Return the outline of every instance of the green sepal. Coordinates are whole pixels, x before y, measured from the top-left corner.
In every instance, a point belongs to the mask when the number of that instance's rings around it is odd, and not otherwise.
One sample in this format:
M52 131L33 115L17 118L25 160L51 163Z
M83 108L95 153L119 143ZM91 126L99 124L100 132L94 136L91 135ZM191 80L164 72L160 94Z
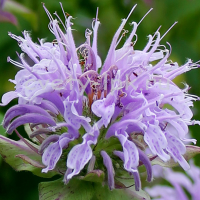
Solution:
M80 179L85 181L96 182L103 183L105 176L104 172L101 170L94 170L90 172L85 176L78 177L80 178Z
M111 153L115 150L120 150L121 152L122 148L120 141L119 142L118 138L114 137L112 137L108 139L104 139L104 138L99 141L97 145L94 149L94 154L98 154L101 150L103 150L110 154L113 154Z

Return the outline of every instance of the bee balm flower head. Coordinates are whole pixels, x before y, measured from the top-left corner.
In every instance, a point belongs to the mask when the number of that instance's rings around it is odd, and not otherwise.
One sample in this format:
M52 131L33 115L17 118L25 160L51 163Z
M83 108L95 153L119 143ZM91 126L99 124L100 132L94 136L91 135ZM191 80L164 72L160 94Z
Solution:
M153 35L148 35L148 41L143 50L136 50L132 40L140 23L132 22L133 28L131 32L121 48L117 47L123 35L122 31L135 6L131 11L128 17L122 21L112 40L107 56L103 64L98 54L97 41L97 34L100 23L97 17L93 20L92 30L86 29L86 41L76 48L72 33L72 16L66 16L63 23L57 14L55 20L44 5L46 12L50 20L49 29L55 36L55 40L51 43L40 39L38 44L33 42L27 30L23 32L23 37L8 33L12 38L16 40L23 52L19 56L21 63L9 59L7 60L21 69L12 81L15 85L15 90L4 94L1 105L7 105L13 98L18 98L18 105L13 106L6 112L3 125L9 135L20 125L29 124L31 129L30 137L37 142L38 150L42 157L42 161L45 166L41 171L46 173L51 170L57 170L59 162L66 162L66 168L64 174L64 182L68 183L75 175L84 176L88 173L100 171L107 174L106 178L108 185L111 190L116 187L115 178L127 176L132 176L135 182L135 189L140 190L141 185L138 167L143 164L146 168L148 181L152 181L152 171L149 156L151 159L158 157L165 162L172 158L186 170L190 167L182 155L186 152L185 137L188 132L188 126L199 122L191 121L193 115L190 108L198 97L188 94L188 86L181 90L173 81L174 77L199 66L190 60L182 66L168 60L171 47L160 49L162 37L158 29ZM31 66L26 62L24 53L35 63ZM164 105L170 105L174 109L169 109ZM92 43L90 40L93 34Z

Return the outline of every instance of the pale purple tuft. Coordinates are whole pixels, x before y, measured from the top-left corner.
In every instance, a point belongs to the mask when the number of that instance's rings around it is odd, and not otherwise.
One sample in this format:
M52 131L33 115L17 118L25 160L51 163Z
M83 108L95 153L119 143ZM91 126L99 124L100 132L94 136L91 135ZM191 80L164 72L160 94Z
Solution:
M157 199L158 196L160 200L174 200L179 199L184 200L188 200L190 199L187 194L188 193L191 197L192 200L199 200L200 177L200 168L196 167L192 161L190 163L190 170L187 171L187 175L183 173L179 172L176 172L171 169L167 168L161 169L161 167L157 166L153 169L156 170L160 170L161 173L160 176L169 182L173 187L162 185L164 186L155 186L151 188L146 188L145 190L149 193L152 198L153 199ZM186 191L188 192L186 194L185 190Z
M98 54L97 43L97 31L100 23L97 16L92 23L92 30L87 29L85 35L87 40L77 48L75 44L72 33L73 17L64 15L65 23L60 20L59 15L55 20L43 4L50 21L48 27L55 37L54 42L47 42L43 39L39 40L39 44L33 42L28 31L23 31L23 37L9 33L9 36L17 41L23 53L19 55L20 63L8 58L8 61L20 68L14 80L9 80L15 84L15 90L3 95L1 106L5 106L14 99L18 97L18 105L14 106L8 110L2 123L10 135L18 127L24 124L29 124L31 131L30 138L36 138L40 147L39 152L42 156L42 162L46 167L41 171L46 172L56 169L58 161L64 158L66 165L66 171L63 182L68 183L73 177L84 173L88 163L92 162L92 169L103 165L98 163L103 158L104 167L100 169L107 171L109 188L114 190L114 171L118 171L117 164L121 166L125 174L131 174L135 180L135 189L140 191L141 185L138 167L143 164L146 168L148 181L152 181L152 169L149 157L157 156L165 162L172 158L187 170L189 165L183 156L186 151L185 143L189 125L200 124L192 119L193 114L191 110L194 101L199 100L197 96L188 94L188 86L181 90L172 80L177 76L199 66L189 59L182 67L168 59L171 52L171 47L168 43L168 49L159 43L169 30L162 37L158 29L153 35L149 35L147 45L141 50L134 49L133 38L136 34L137 28L144 18L138 22L132 22L133 29L120 49L118 45L124 35L122 31L129 18L136 6L133 7L127 18L123 20L113 38L106 58L103 64ZM32 60L33 65L28 65L24 53ZM93 33L92 45L90 39ZM114 160L117 165L112 166ZM112 142L111 146L105 146ZM150 9L144 17L152 10ZM170 105L170 108L165 105Z

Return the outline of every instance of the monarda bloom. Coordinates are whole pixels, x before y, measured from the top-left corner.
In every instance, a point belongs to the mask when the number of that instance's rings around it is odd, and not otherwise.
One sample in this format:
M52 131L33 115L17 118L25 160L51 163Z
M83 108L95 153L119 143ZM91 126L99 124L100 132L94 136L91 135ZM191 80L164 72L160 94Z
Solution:
M189 170L189 165L183 156L186 152L185 142L191 141L185 138L188 131L188 126L199 122L190 120L193 115L190 108L198 97L188 94L189 88L186 84L184 89L180 89L173 81L176 76L199 66L189 60L181 67L169 60L171 47L167 43L167 48L160 44L162 37L158 29L154 34L148 36L148 41L143 50L134 50L133 38L140 23L132 22L133 29L121 48L116 48L124 34L123 29L135 6L131 11L127 18L123 20L112 40L106 59L103 63L98 55L97 42L97 34L100 23L97 17L92 21L92 30L87 29L85 33L86 41L76 48L72 33L72 16L66 16L63 10L65 21L61 21L60 17L55 12L56 20L43 6L50 20L49 28L56 38L53 42L47 42L43 39L39 40L39 44L33 42L28 32L24 30L23 37L9 33L9 36L17 41L23 53L19 54L20 63L8 58L9 61L21 69L12 81L15 85L15 90L4 94L2 98L2 106L7 105L13 98L18 98L18 105L13 106L6 112L3 122L3 126L10 135L14 130L29 147L42 157L42 163L36 165L42 167L42 173L49 173L53 171L63 176L62 180L67 184L75 178L96 182L88 176L93 174L99 177L105 173L102 183L107 184L110 190L127 187L123 183L123 179L130 179L138 192L141 188L139 168L145 166L147 174L147 181L152 181L152 172L151 161L157 159L167 162L171 159L180 164L184 170ZM22 138L15 128L22 125L26 125L26 129L34 144ZM25 53L33 63L29 65L25 58Z
M165 185L158 185L151 188L146 188L146 190L154 200L175 200L179 199L184 200L189 200L188 193L192 200L199 200L200 177L200 170L199 168L195 166L193 162L190 162L190 166L191 166L190 170L187 171L187 175L183 173L175 171L169 168L162 168L161 170L160 166L156 166L155 170L158 170L163 173L159 176L163 178L173 186L173 187ZM160 169L157 168L159 167Z

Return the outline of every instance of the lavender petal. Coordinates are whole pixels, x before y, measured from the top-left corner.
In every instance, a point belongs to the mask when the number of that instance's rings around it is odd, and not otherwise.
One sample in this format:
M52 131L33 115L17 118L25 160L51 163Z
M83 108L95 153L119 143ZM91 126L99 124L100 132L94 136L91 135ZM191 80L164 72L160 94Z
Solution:
M34 123L38 124L36 123L48 124L54 126L56 125L55 121L51 118L43 115L32 113L30 113L19 117L11 122L7 129L7 133L10 134L19 126L27 123Z
M24 115L30 113L35 113L35 114L37 113L41 115L43 115L47 117L51 117L50 114L43 109L37 106L33 105L16 105L12 107L6 112L3 123L3 127L6 129L9 125L10 121L14 118L20 115Z
M141 189L141 182L140 177L138 171L134 171L136 172L132 172L133 178L134 176L135 186L135 190L138 191Z
M14 91L12 91L5 93L2 97L2 103L0 103L0 106L4 106L8 104L9 102L18 97L18 93Z
M157 155L164 161L166 161L170 159L170 156L167 154L166 154L164 150L167 146L167 142L166 138L163 133L158 126L149 124L149 125L144 136L144 139L145 141L149 146L152 152L153 153Z
M146 168L147 172L147 181L150 182L152 181L153 177L151 162L150 161L146 154L141 150L138 148L139 156L139 160L143 163Z
M111 191L112 190L115 188L114 173L115 175L114 170L112 163L112 161L108 154L104 151L101 151L101 155L103 158L103 162L107 169L108 177L108 185Z
M51 144L46 148L42 157L42 161L45 166L48 166L41 171L47 173L49 170L53 170L55 168L56 164L60 158L62 154L62 149L66 148L68 145L70 141L74 140L74 139L70 134L66 133L61 136L60 137L58 141L52 144Z
M59 135L52 135L48 137L43 141L43 142L41 146L40 145L39 153L43 153L44 150L48 147L51 142L57 142L59 139Z
M73 172L67 176L67 180L66 181L72 178L73 176L78 174L89 161L92 157L92 150L90 146L91 144L95 144L97 143L97 139L99 135L99 130L97 126L97 124L96 123L92 129L91 129L89 133L86 133L83 137L83 143L78 145L74 146L68 155L67 163L67 167L74 170L73 171Z
M186 160L185 159L182 155L186 152L186 148L185 146L179 139L172 135L168 133L165 133L168 143L168 145L166 149L171 155L174 159L174 160L179 162L179 163L182 167L184 170L188 170L190 167Z

